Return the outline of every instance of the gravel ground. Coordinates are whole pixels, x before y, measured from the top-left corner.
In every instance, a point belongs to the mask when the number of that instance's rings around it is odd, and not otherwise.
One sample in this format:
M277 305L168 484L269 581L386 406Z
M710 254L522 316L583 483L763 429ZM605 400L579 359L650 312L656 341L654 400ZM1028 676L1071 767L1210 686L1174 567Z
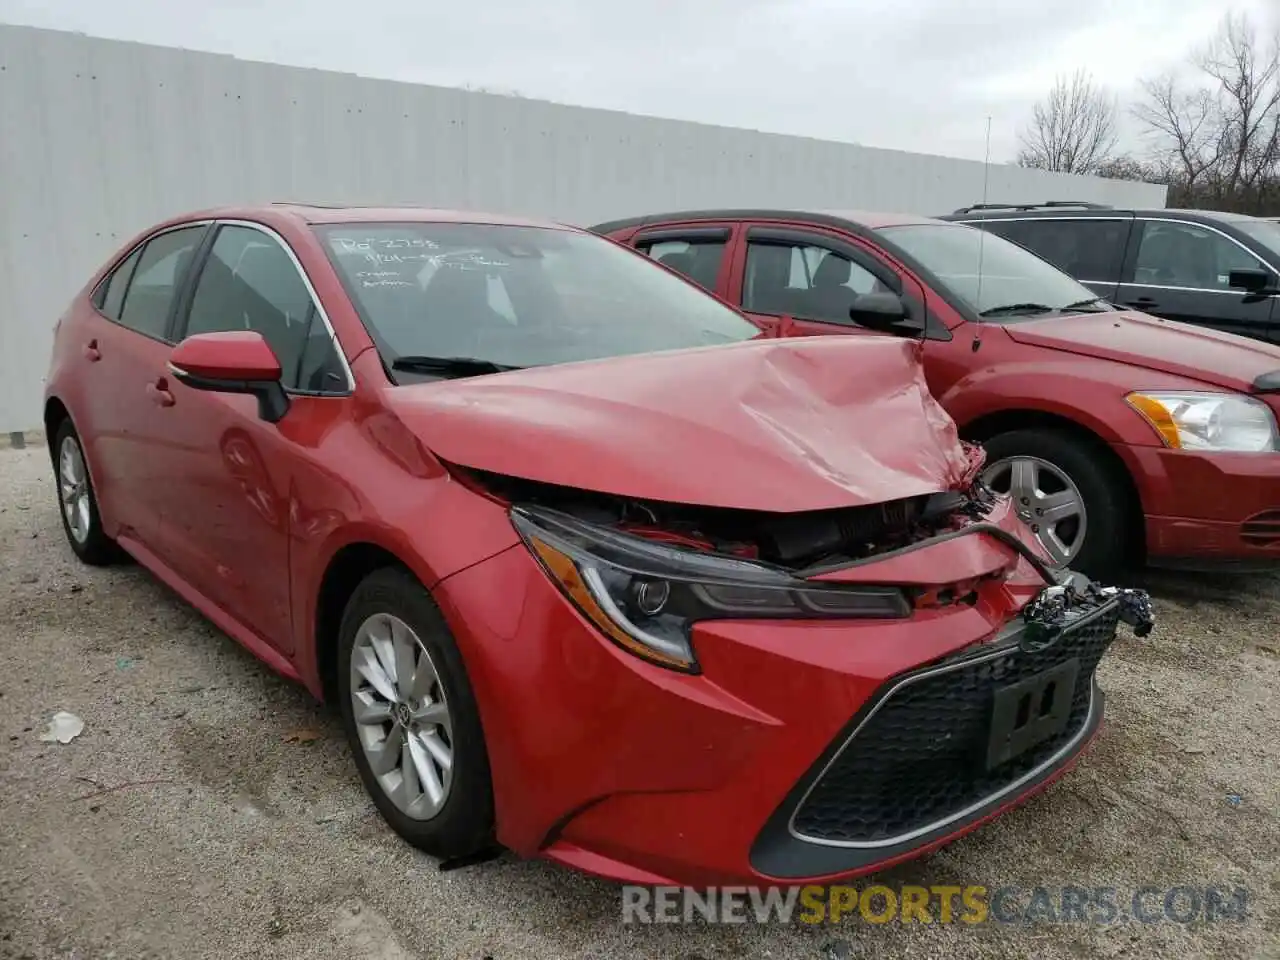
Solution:
M1154 637L1139 642L1125 635L1103 663L1110 725L1077 769L1047 794L940 853L877 878L886 884L1117 887L1121 905L1139 885L1248 887L1248 919L1187 923L883 924L622 925L619 889L547 864L506 859L446 874L384 829L360 788L338 725L298 687L278 679L135 566L99 571L78 565L63 541L43 447L0 451L0 940L0 958L362 958L669 957L673 958L1038 957L1280 958L1280 714L1280 579L1161 578L1153 582L1160 622ZM64 708L85 719L84 734L66 746L38 739L53 713Z

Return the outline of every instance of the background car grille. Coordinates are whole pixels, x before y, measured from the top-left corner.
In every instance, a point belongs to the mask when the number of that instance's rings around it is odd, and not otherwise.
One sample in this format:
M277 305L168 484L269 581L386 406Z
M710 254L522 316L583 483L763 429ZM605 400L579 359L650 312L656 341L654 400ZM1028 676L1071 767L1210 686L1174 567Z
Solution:
M891 840L928 826L979 803L1046 761L1080 732L1088 717L1094 669L1115 637L1119 611L1105 611L1064 635L1054 647L1031 654L1014 649L1004 655L913 682L889 697L821 776L794 816L793 829L805 839L838 843L861 843ZM1080 661L1067 728L988 772L985 763L994 692L1007 684L1018 682L1075 657Z

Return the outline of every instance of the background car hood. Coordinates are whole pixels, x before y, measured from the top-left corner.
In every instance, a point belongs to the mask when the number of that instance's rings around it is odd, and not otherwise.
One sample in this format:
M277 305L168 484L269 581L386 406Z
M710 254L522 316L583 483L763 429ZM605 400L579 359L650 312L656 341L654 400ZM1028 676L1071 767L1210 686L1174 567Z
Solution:
M1237 391L1250 392L1253 381L1262 374L1280 369L1280 347L1217 331L1134 312L1109 312L1032 320L1005 325L1006 332L1016 342L1126 363L1137 367L1198 380Z
M967 485L976 468L975 455L959 442L955 424L927 391L917 342L889 338L816 337L771 340L558 365L479 377L396 387L386 392L389 409L438 457L455 464L511 476L628 497L711 506L788 512L870 504Z

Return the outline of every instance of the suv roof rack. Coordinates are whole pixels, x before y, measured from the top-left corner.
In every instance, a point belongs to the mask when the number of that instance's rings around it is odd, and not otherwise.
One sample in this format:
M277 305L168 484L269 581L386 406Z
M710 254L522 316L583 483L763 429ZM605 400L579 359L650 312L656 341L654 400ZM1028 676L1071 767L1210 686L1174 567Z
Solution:
M1047 201L1040 203L1024 203L1020 204L998 203L982 203L964 207L954 211L955 215L988 210L1002 210L1027 211L1039 209L1066 208L1101 209L1113 209L1110 205L1081 201Z

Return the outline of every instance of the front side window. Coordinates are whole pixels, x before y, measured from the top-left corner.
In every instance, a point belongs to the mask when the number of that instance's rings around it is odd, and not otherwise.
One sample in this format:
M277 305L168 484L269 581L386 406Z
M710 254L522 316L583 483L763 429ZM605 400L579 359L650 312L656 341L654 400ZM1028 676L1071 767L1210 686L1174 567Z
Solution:
M141 253L119 307L118 319L122 325L156 339L165 339L167 332L168 322L175 296L185 277L188 267L207 228L203 225L168 231L148 241ZM108 287L107 297L114 300L114 292Z
M251 227L229 225L221 227L195 286L185 335L234 330L253 330L262 334L280 361L284 386L310 392L345 391L346 379L330 335L292 258L272 236Z
M1128 235L1128 221L1101 218L1057 219L1038 218L1015 221L992 222L988 229L1020 244L1079 280L1106 283L1118 283Z
M850 311L857 295L888 290L870 271L843 256L823 247L768 240L749 242L743 296L743 308L751 312L851 325Z
M326 226L316 228L356 307L388 364L412 375L410 357L466 358L504 367L527 367L743 341L759 335L757 327L710 295L659 268L644 257L597 236L552 228L462 223L369 223Z
M1217 232L1195 224L1163 221L1148 221L1145 225L1135 264L1134 283L1142 285L1180 287L1230 292L1229 273L1237 269L1265 269L1263 263L1237 243Z
M947 292L984 318L1002 322L1062 311L1106 309L1096 304L1097 296L1076 280L1036 255L996 234L959 224L930 223L901 225L878 228L877 232L928 271Z
M725 244L724 240L686 240L674 239L650 242L641 241L636 247L653 259L686 276L708 289L715 288L724 256Z

